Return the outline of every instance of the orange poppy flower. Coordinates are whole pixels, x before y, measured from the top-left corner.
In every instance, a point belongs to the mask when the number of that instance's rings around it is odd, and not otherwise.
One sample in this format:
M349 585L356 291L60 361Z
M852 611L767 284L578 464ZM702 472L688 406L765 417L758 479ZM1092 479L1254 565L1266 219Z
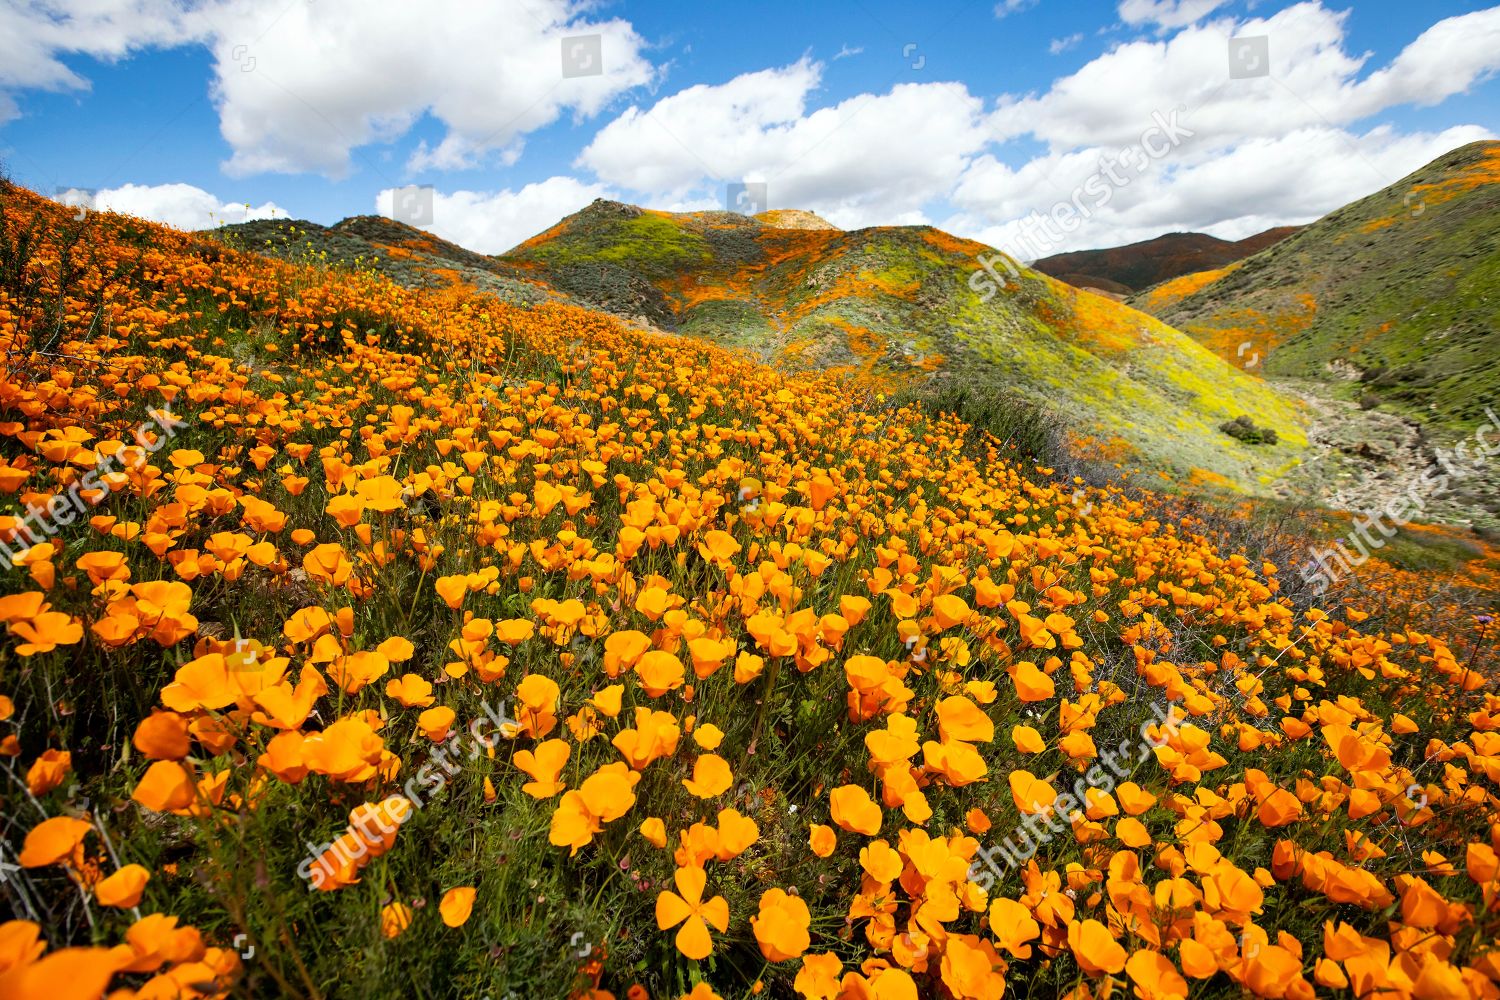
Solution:
M171 711L155 711L138 723L132 739L133 744L146 758L154 760L179 760L188 755L190 748L188 722L183 716Z
M534 751L518 750L512 758L516 766L532 777L532 781L522 785L522 791L534 798L541 799L549 798L566 789L566 783L559 781L558 777L569 758L571 751L569 744L562 740L550 739L538 745Z
M158 760L147 769L131 795L134 800L147 809L157 812L173 812L185 810L195 802L197 793L196 783L187 768L173 760Z
M834 952L804 955L801 967L793 983L793 988L806 1000L833 1000L840 994L842 987L840 979L843 968L842 961Z
M658 930L666 930L681 925L674 942L679 952L690 959L700 961L712 953L712 941L709 929L710 925L721 932L727 931L730 915L727 901L721 896L715 896L706 901L702 899L706 884L706 875L702 868L686 867L676 869L674 877L677 893L665 889L658 894L655 912Z
M1159 952L1140 950L1131 955L1126 963L1125 972L1134 983L1142 1000L1169 1000L1186 998L1188 994L1187 982L1168 958Z
M639 657L634 668L640 679L643 688L648 696L655 698L682 687L685 682L685 669L682 663L674 654L660 650L650 650Z
M22 867L28 868L39 867L56 863L70 856L81 844L86 834L93 828L87 821L65 816L60 816L44 820L28 832L21 852L17 860Z
M832 827L819 824L811 824L809 832L809 845L814 854L819 857L826 858L832 854L836 846L836 834Z
M1011 772L1008 778L1013 800L1020 811L1027 815L1041 813L1050 809L1057 797L1056 790L1046 781L1038 778L1025 770L1017 770Z
M60 786L71 771L71 754L67 751L48 749L33 762L26 775L27 786L32 796L41 796Z
M410 927L413 917L413 912L410 906L399 902L393 902L382 908L380 917L382 935L387 939L393 939L403 933Z
M1010 672L1019 700L1029 703L1048 700L1055 695L1055 685L1052 679L1038 668L1035 663L1020 661L1011 668Z
M692 779L683 779L681 783L689 792L698 797L706 799L715 797L729 788L733 781L733 776L727 761L715 754L702 754L695 761Z
M32 619L12 622L9 626L11 632L22 640L14 649L19 656L32 656L50 652L61 646L75 645L83 639L83 626L66 613L47 611L37 615Z
M436 743L442 743L448 737L456 717L454 710L447 706L437 706L424 711L418 716L417 727L429 741Z
M450 928L460 927L467 922L471 914L477 890L472 887L455 887L446 891L439 904L439 911L443 923Z
M578 849L592 841L594 835L602 830L604 824L621 818L636 802L634 788L640 777L620 761L605 765L584 781L577 790L566 792L552 817L548 841L556 846L570 847L570 856L576 854Z
M315 547L306 554L303 560L303 567L310 577L337 586L342 586L348 582L353 572L353 565L342 546L336 543L328 543Z
M1127 959L1126 951L1114 938L1103 924L1096 920L1088 919L1081 922L1073 922L1068 925L1067 934L1068 945L1080 967L1089 975L1116 974L1124 970Z
M99 882L94 888L96 900L102 906L128 909L138 905L151 874L142 866L137 864L128 864Z
M121 960L115 949L79 947L58 949L35 961L15 966L0 973L0 992L17 1000L45 1000L62 996L89 997L104 996L114 975L120 968Z
M830 795L830 811L835 824L844 830L872 836L877 834L884 819L880 806L874 802L863 788L856 785L843 785L833 790Z
M772 888L761 895L758 914L750 918L751 926L765 960L775 963L799 958L810 945L809 928L811 921L810 912L805 902L796 896L788 894L779 888Z
M667 840L667 835L664 823L659 817L649 817L639 826L639 831L643 837L656 848L661 849L665 847Z
M385 690L386 695L396 700L404 707L426 707L432 705L434 701L432 684L416 674L408 673L399 678L388 681Z

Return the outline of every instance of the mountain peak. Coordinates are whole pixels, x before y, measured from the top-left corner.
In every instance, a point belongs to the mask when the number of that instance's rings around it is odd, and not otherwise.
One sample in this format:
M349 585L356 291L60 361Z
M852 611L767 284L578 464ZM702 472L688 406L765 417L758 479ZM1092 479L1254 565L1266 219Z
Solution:
M753 217L770 228L817 231L832 231L837 232L841 230L811 211L791 209L772 209L758 214Z

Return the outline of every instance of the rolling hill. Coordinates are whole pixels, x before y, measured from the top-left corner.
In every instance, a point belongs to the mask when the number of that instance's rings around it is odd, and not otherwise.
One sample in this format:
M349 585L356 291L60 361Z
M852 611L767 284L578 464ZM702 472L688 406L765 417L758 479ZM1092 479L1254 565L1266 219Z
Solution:
M752 217L724 212L672 214L600 199L501 256L483 256L388 218L355 217L326 228L309 222L262 221L222 229L229 242L296 261L357 263L413 288L465 285L523 305L551 299L599 309L642 326L704 339L784 368L859 371L895 391L908 390L946 405L972 408L978 399L1021 399L1044 411L1071 456L1178 474L1190 482L1260 494L1297 463L1306 443L1302 406L1292 397L1246 375L1154 318L996 257L986 275L976 261L992 249L927 227L883 227L844 232L809 212L778 210ZM1221 431L1222 425L1244 414L1276 432L1276 444L1249 444Z
M1257 253L1296 233L1300 227L1286 226L1271 229L1240 241L1227 241L1202 233L1169 233L1155 239L1113 248L1070 252L1047 257L1033 262L1032 268L1078 287L1126 296L1168 280L1188 274L1222 267Z
M1397 186L1332 214L1304 231L1272 230L1237 245L1187 233L1079 258L1075 266L1127 268L1113 272L1134 282L1196 260L1215 262L1270 242L1258 255L1162 282L1122 304L990 254L989 248L922 226L841 231L811 213L782 210L751 217L721 212L671 214L600 200L499 256L481 255L385 218L359 217L328 226L265 221L226 229L230 241L300 261L356 261L409 287L466 286L527 306L552 299L604 310L638 325L711 341L784 368L858 371L894 392L910 392L983 423L980 411L997 415L993 429L1008 437L1017 400L1042 413L1054 446L1081 462L1064 465L1078 473L1115 464L1165 473L1178 485L1222 487L1350 510L1380 509L1403 493L1419 496L1425 518L1491 530L1500 522L1500 470L1486 469L1434 486L1423 479L1482 415L1492 379L1487 361L1495 356L1493 235L1495 143L1457 150ZM1275 444L1247 442L1223 432L1227 422L1244 415L1277 432Z
M514 268L503 266L493 257L471 251L432 234L382 216L356 216L327 227L307 220L261 220L224 226L207 232L235 248L266 254L300 264L350 266L379 273L408 288L440 288L462 285L486 292L513 304L530 305L559 298L556 293L533 280L518 277Z
M1189 338L1144 314L1014 264L992 262L993 275L984 274L976 261L991 249L928 227L882 227L847 232L800 223L797 229L731 213L670 214L600 200L499 258L519 278L530 277L586 305L735 348L786 368L850 369L885 378L893 387L1015 394L1067 419L1079 451L1256 492L1292 463L1306 442L1299 410L1290 398L1201 349ZM1279 434L1278 445L1248 445L1219 430L1226 421L1247 414Z

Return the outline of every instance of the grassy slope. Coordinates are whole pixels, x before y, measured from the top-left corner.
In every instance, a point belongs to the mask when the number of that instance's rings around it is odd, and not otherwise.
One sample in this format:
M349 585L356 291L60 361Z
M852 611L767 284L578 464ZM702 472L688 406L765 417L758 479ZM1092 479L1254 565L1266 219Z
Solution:
M1305 441L1294 405L1256 379L1248 378L1159 321L1028 270L986 304L968 285L977 257L989 248L920 226L852 231L778 229L727 212L676 216L601 201L515 249L504 260L581 301L752 353L788 367L852 368L905 385L947 382L1012 392L1058 412L1101 456L1127 456L1147 467L1168 468L1203 481L1255 491L1294 461ZM1246 447L1216 429L1226 419L1246 413L1279 431L1285 443L1274 447Z
M1500 251L1500 143L1477 143L1449 153L1396 184L1333 213L1289 239L1225 271L1178 279L1131 300L1228 357L1245 341L1264 354L1265 374L1325 378L1357 370L1361 381L1342 384L1345 395L1371 392L1383 402L1429 422L1455 429L1476 425L1500 384Z
M1177 924L1210 929L1225 961L1194 983L1195 995L1238 996L1274 959L1303 996L1324 949L1323 921L1347 922L1382 951L1402 941L1392 973L1409 979L1444 959L1494 970L1495 912L1467 876L1436 870L1437 849L1459 869L1492 828L1494 775L1472 761L1499 705L1464 679L1436 632L1465 627L1426 604L1366 620L1330 594L1326 615L1284 595L1296 582L1183 512L1091 490L1086 507L1002 454L963 457L958 423L884 406L830 376L781 374L706 344L626 330L607 318L560 306L516 309L460 289L411 292L335 269L286 268L132 219L91 216L83 274L57 281L66 214L24 195L22 217L42 218L43 248L0 299L0 333L13 366L0 383L6 517L71 482L163 399L189 424L103 499L98 521L62 532L55 555L4 576L11 625L0 650L11 780L2 787L5 858L47 817L83 816L94 875L136 862L152 873L140 910L193 923L214 948L202 963L161 955L115 981L172 996L213 979L243 995L565 997L578 983L672 998L705 981L725 996L789 996L801 962L765 963L750 922L769 888L795 889L812 911L811 951L835 954L851 974L869 959L931 955L915 987L850 995L937 996L962 951L1019 929L962 882L975 848L1000 843L1019 820L1010 774L1078 776L1080 734L1108 747L1135 732L1153 704L1188 702L1199 723L1131 775L1153 800L1134 818L1146 840L1132 850L1120 816L1066 830L1039 852L1035 876L1007 875L992 891L1048 921L1046 951L1009 956L1011 989L1051 997L1086 981L1078 958L1102 950L1066 933L1076 914L1141 952L1144 937L1117 928L1121 908L1146 925L1171 869L1194 894ZM610 682L627 687L622 712L585 739L562 717L547 727L571 752L561 778L573 792L621 755L609 743L644 706L721 728L735 783L703 800L683 789L701 749L690 737L642 770L633 806L574 854L548 841L560 794L527 794L515 751L539 746L532 734L463 766L352 886L310 894L294 873L306 843L338 835L352 806L395 792L393 780L271 775L268 746L279 730L252 716L252 699L279 674L333 673L292 613L307 606L349 610L325 635L338 657L403 636L411 654L364 688L316 697L318 715L290 729L314 739L338 718L374 720L404 779L430 759L416 706L399 703L384 683L407 671L432 680L437 703L473 720L481 698L514 700L527 674L554 679L561 717ZM889 922L856 914L866 836L843 830L827 859L808 850L808 823L831 823L829 788L844 781L874 790L867 741L888 719L849 719L846 660L870 654L913 690L902 715L950 745L938 704L971 680L995 733L970 735L990 774L966 785L925 770L933 850L893 804L879 812L880 832L901 854ZM684 959L652 913L688 826L731 804L756 820L759 836L735 858L706 860L710 893L728 896L731 920L706 963ZM131 739L173 675L229 692L220 709L184 707L197 737L173 757L223 794L176 811L134 804L149 765ZM741 681L727 665L685 691L648 696L635 670L610 679L599 655L608 635L635 628L682 654L689 624L769 655L764 675ZM7 905L37 913L51 948L121 942L135 915L94 904L57 863L30 865L3 886ZM504 647L509 670L486 681L452 663L464 615L537 623L537 634ZM1369 888L1403 892L1416 871L1458 911L1451 933L1399 928ZM127 587L167 582L188 593L186 636L108 612ZM1389 761L1342 766L1317 728L1353 714ZM23 647L27 593L41 593L77 630L50 650ZM1352 899L1335 878L1288 868L1284 843L1369 874ZM211 634L252 638L288 654L228 674ZM27 794L18 777L49 749L72 752L71 780ZM759 621L806 609L793 655L770 655ZM1023 704L1010 677L1023 657L1055 676L1056 693ZM448 928L437 917L439 894L461 884L479 890L471 919ZM381 484L410 490L400 501L341 522L334 501L392 495ZM667 616L638 610L636 596L652 581L685 603ZM1188 916L1216 881L1253 896L1253 916L1225 897ZM867 594L871 612L838 632L843 595ZM625 504L654 534L632 551L622 527ZM979 603L985 579L1007 583L1022 604ZM569 344L585 335L596 351L587 370L568 369ZM958 623L937 615L937 601L958 594L975 610ZM1044 748L1023 757L1011 739L1017 725L1036 727ZM665 851L635 832L646 815L666 820ZM589 494L576 511L542 502L564 485ZM560 601L586 606L588 630L561 624ZM409 928L381 931L382 907L408 907ZM764 479L758 507L735 502L750 473ZM710 531L731 535L739 551L710 560ZM1186 964L1181 928L1162 945L1168 962ZM136 628L107 642L93 626L108 618ZM57 308L96 300L108 313L101 336L87 308ZM1419 781L1432 808L1413 810L1402 793ZM1353 784L1378 803L1350 819ZM821 474L838 487L820 503L808 481ZM1452 767L1432 757L1429 739L1454 746ZM435 578L462 585L457 602L440 595ZM1021 638L1031 609L1050 627ZM1298 817L1275 826L1296 791ZM924 666L904 638L921 635Z

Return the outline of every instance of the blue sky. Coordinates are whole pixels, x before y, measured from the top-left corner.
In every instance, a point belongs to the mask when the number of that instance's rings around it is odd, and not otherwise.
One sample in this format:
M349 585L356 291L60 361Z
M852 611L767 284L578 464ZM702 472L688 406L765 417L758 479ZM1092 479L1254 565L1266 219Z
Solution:
M814 209L843 227L929 222L1028 257L1194 229L1233 237L1312 218L1392 182L1446 150L1500 130L1500 7L1460 2L1332 4L1198 0L911 2L835 0L726 5L680 2L582 4L566 0L89 0L33 0L0 8L0 156L15 179L39 190L96 189L98 204L195 228L245 215L285 214L327 223L348 215L391 210L393 187L430 184L435 203L429 228L476 249L498 252L601 195L672 210L719 207L727 181L764 181L769 206ZM564 77L564 38L601 36L603 73ZM1231 79L1230 45L1265 38L1267 74ZM1143 136L1166 119L1182 123L1168 149ZM1067 226L1027 224L1037 214L1066 219ZM1106 170L1122 154L1136 169Z

